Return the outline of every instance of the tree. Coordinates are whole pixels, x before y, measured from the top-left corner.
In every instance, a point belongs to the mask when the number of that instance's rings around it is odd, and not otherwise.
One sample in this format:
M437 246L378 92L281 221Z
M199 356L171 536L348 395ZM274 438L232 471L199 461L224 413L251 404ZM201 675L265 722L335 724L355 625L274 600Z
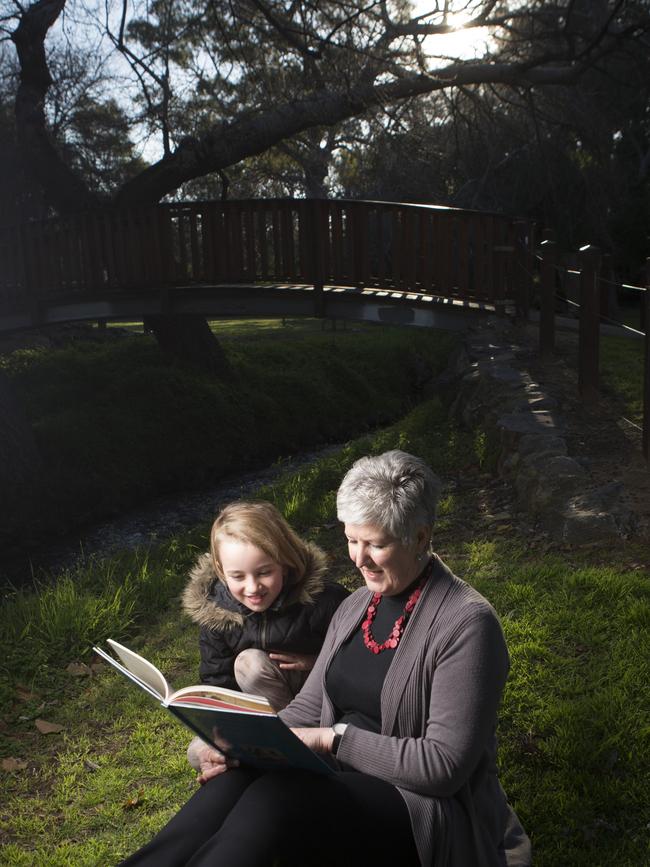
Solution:
M395 108L369 125L366 139L339 153L336 180L344 194L372 198L398 198L521 214L555 230L556 238L569 251L589 241L612 253L617 270L636 268L645 260L650 223L650 117L647 110L650 99L649 36L640 34L622 51L599 58L575 84L551 89L492 85L464 87L430 95Z
M126 3L116 33L107 27L116 49L128 60L139 81L142 115L161 136L162 157L116 189L111 199L119 203L156 202L186 182L232 165L314 127L330 126L409 97L483 83L525 87L570 84L607 53L618 50L647 26L645 5L616 2L590 4L590 15L577 26L576 2L532 3L525 8L486 0L464 4L476 13L467 26L488 26L500 39L484 58L440 63L425 55L422 39L450 30L446 4L419 18L410 18L407 4L339 2L284 2L271 5L262 0L248 0L236 5L216 0L204 4L156 0L147 16L126 21ZM63 210L97 199L95 191L80 191L76 182L68 193L60 189L60 178L71 181L69 168L50 144L44 103L52 82L45 52L45 39L67 4L64 0L39 0L17 15L17 26L11 33L21 66L21 82L15 106L21 142L26 146L55 206ZM58 169L52 177L44 167Z
M0 139L15 158L17 149L32 179L27 201L50 212L69 213L104 205L126 206L154 203L216 176L223 190L229 172L236 175L245 159L277 160L287 181L290 164L301 166L306 189L323 190L328 158L344 145L352 150L370 119L390 109L395 124L403 114L396 107L426 95L440 95L426 110L435 113L453 109L478 118L477 97L493 92L500 100L541 104L538 96L549 88L572 88L589 72L622 64L648 30L648 0L531 0L526 4L504 0L434 0L416 15L408 0L239 0L137 0L88 8L82 0L39 0L25 7L20 0L0 0L0 33L15 46L19 74L15 98L15 132L0 113ZM152 323L161 346L170 354L222 371L223 357L204 320L194 317L172 322L162 316ZM454 29L453 11L465 13L464 28L486 27L493 39L479 58L443 57L432 41ZM1 469L36 466L32 448L20 452L24 440L12 397L2 383L0 440L8 445L0 460ZM647 176L647 119L639 113L635 127L621 126L620 160L639 146L639 164ZM485 136L475 134L470 121L464 126L466 171L470 181ZM457 133L446 122L446 114L439 117L435 140L450 154L449 140ZM133 147L137 139L148 141L149 166L139 163ZM485 181L471 192L473 202L483 202L490 185ZM469 185L453 189L454 195L469 194ZM483 111L481 131L491 128ZM513 166L517 159L509 154L503 156ZM90 55L87 44L98 36ZM498 177L498 159L490 178ZM515 119L515 109L502 113Z
M323 131L421 95L490 86L524 90L572 85L595 64L621 51L648 26L647 4L605 0L560 0L551 4L537 0L526 5L490 0L436 3L416 16L407 0L361 3L356 0L280 0L243 0L235 5L225 0L155 0L129 18L126 0L114 20L108 3L103 30L114 51L127 65L137 92L130 130L144 130L158 141L161 156L141 171L127 172L110 189L82 178L80 161L68 157L51 136L47 101L53 82L46 52L46 39L63 12L80 17L83 9L71 0L39 0L25 9L13 0L2 20L17 50L21 78L16 97L16 124L21 148L52 206L61 212L78 211L105 202L120 206L154 203L183 189L184 185L230 169L248 158L274 151L302 163L313 190L323 189ZM452 7L469 14L465 27L486 27L495 40L479 59L435 58L430 40L453 29ZM169 345L176 325L159 320L152 325L163 345ZM218 369L221 359L203 328L200 342L208 360ZM182 335L170 345L181 354L192 331L186 324ZM73 42L74 28L68 29L68 39Z

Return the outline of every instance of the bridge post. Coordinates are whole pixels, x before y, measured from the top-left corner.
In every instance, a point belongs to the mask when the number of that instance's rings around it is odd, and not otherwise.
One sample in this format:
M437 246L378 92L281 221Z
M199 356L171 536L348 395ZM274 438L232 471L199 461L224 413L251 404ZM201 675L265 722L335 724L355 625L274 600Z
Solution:
M539 348L542 359L547 360L552 356L555 348L555 285L557 254L557 248L554 240L546 240L541 243L542 253L539 340Z
M533 277L534 223L524 220L519 220L514 222L515 230L516 257L515 262L517 271L515 275L516 295L516 316L527 321L529 316L530 299L532 292Z
M580 281L579 342L579 392L584 403L595 403L598 398L599 366L599 338L600 324L599 320L600 284L600 251L596 246L586 245L580 249L581 266Z
M23 278L23 290L27 303L32 327L39 327L42 323L41 310L37 293L37 281L34 271L36 266L37 252L34 248L33 239L34 227L27 225L21 225L19 233L21 252L21 267Z

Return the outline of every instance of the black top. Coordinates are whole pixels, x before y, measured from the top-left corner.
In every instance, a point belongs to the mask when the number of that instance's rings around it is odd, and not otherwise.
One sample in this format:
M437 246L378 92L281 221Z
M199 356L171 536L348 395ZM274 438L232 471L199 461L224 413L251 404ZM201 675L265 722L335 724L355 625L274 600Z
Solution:
M326 676L326 690L333 702L337 722L353 724L359 728L379 733L381 729L381 717L380 700L383 683L397 648L387 648L376 655L366 648L363 641L363 633L360 624L349 640L342 645L329 666ZM372 636L378 644L382 644L388 637L396 621L403 613L409 597L420 580L420 575L412 584L398 595L381 597L371 629Z
M295 603L288 606L283 592L270 608L261 612L252 611L234 599L222 583L216 580L206 601L218 608L243 614L243 625L220 629L202 628L199 641L201 654L200 669L201 682L237 690L239 687L234 676L234 660L239 653L248 648L257 648L270 651L316 654L320 651L330 621L337 607L348 594L343 586L334 582L325 582L322 591L313 594L313 602L307 604Z

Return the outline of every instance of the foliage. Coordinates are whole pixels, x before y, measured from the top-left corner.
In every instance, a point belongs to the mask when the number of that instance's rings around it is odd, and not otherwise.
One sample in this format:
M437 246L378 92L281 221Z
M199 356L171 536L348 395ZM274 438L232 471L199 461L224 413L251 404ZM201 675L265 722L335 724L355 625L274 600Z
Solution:
M433 94L392 110L370 125L367 135L337 154L337 188L353 197L431 202L533 217L542 228L552 228L562 251L574 251L585 242L594 244L613 254L615 267L629 276L645 261L650 211L650 128L647 115L649 71L646 51L633 50L624 58L602 63L570 87L514 91L501 85L481 85L451 93Z
M330 156L364 138L364 129L353 120L361 115L371 116L426 93L441 92L489 102L495 86L504 85L500 97L510 102L529 99L532 88L575 84L581 73L614 57L624 64L648 30L648 11L643 4L600 0L585 14L581 3L565 0L551 7L539 0L525 4L472 0L415 7L407 0L361 5L350 0L233 4L224 0L194 3L159 0L146 4L138 2L102 12L74 0L45 0L27 7L4 0L0 5L0 25L16 44L25 86L17 94L19 124L36 174L40 173L56 207L69 208L71 202L35 158L41 153L52 175L57 174L55 155L44 140L47 125L52 123L57 95L67 89L59 83L77 80L80 68L92 83L113 77L106 91L121 89L120 109L129 125L131 142L144 139L148 156L158 162L111 192L122 203L158 201L163 195L175 195L185 182L204 186L203 178L276 149L252 171L277 187L294 187L298 173L303 173L306 192L325 191ZM443 39L461 26L470 35L480 28L486 35L477 54L457 48L451 58ZM64 68L43 51L46 38L63 47ZM71 25L61 41L58 20L64 6ZM103 98L96 110L105 114L110 105ZM47 114L41 113L44 99L49 99ZM450 116L443 103L443 122ZM96 189L86 193L97 200Z

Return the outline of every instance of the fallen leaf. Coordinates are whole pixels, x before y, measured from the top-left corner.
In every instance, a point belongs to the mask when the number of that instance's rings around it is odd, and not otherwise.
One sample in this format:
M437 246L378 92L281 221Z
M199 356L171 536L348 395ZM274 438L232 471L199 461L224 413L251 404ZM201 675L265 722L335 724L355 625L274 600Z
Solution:
M49 722L40 718L35 720L35 725L41 734L46 734L57 733L63 730L63 725L58 724Z
M16 697L21 701L29 701L39 697L27 687L19 684L16 684Z
M23 760L12 757L7 757L2 760L2 769L6 771L19 771L23 770L27 768L27 762Z
M102 671L106 667L105 663L99 662L95 662L90 665L90 667L92 674L96 674Z
M71 662L66 666L66 672L73 676L78 677L85 676L89 676L93 673L91 667L83 663Z
M122 806L124 810L130 810L135 808L139 806L143 803L144 797L144 789L140 789L134 796L130 798L123 802Z

